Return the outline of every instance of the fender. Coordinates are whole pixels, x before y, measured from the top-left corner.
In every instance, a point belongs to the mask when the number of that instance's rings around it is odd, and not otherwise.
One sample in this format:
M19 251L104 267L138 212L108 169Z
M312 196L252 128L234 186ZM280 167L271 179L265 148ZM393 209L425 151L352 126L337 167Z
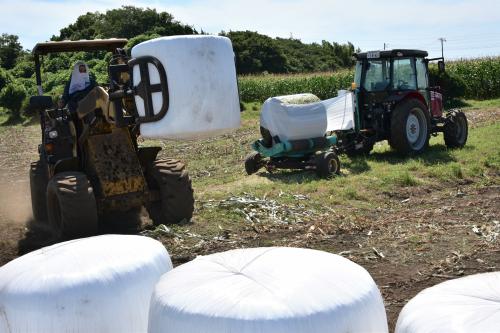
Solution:
M390 101L396 103L394 104L399 104L399 103L409 99L417 99L423 103L426 107L428 111L429 110L429 106L423 95L417 91L409 91L407 92L399 92L389 98Z

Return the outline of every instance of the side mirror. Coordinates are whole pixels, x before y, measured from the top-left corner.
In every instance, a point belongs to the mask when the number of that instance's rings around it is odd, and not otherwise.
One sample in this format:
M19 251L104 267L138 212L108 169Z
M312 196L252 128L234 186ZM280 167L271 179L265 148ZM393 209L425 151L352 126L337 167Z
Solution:
M32 96L30 99L29 107L33 110L42 110L46 109L54 107L53 106L53 102L51 97L49 96Z
M438 61L438 68L440 73L444 73L445 71L445 64L443 60L439 60L441 61Z

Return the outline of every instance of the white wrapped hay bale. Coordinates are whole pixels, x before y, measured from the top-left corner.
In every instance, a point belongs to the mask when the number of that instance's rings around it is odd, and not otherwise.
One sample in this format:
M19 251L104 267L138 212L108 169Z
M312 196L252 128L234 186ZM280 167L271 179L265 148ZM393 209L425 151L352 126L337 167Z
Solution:
M387 332L386 314L380 292L367 271L360 266L340 256L315 250L292 248L257 248L236 250L200 257L165 274L155 288L151 301L148 333L223 333L228 332L251 333L320 333Z
M268 130L273 137L278 136L281 141L288 140L294 140L315 138L324 136L328 132L333 131L353 129L355 125L354 120L354 104L353 100L354 96L352 92L341 91L338 97L308 104L292 104L287 100L288 96L273 97L266 100L263 105L260 120L260 125Z
M163 66L166 73L169 93L169 106L168 111L164 118L156 122L141 124L140 128L141 134L145 137L158 138L191 139L219 134L240 127L240 109L234 55L231 42L227 37L204 36L175 36L158 38L141 43L133 47L131 53L134 58L145 56L152 56L158 59ZM162 95L159 91L151 95L155 114L159 113L162 103ZM158 71L154 66L148 65L151 84L161 83ZM138 95L135 99L139 115L144 116L144 101ZM139 66L135 65L133 71L134 85L137 86L141 80Z
M150 298L154 287L161 275L172 269L171 261L168 253L160 242L147 237L124 235L106 235L75 240L53 245L27 254L8 263L0 268L0 332L19 333L68 333L107 333L146 332Z
M433 332L454 333L500 333L500 271L469 276L444 282L424 290L406 304L399 316L396 326L396 333L429 333Z

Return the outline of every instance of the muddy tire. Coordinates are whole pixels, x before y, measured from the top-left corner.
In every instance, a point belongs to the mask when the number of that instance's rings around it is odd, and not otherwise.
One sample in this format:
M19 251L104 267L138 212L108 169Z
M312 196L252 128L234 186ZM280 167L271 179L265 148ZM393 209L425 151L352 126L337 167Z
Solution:
M174 159L167 159L163 160L157 160L147 167L146 172L146 178L150 189L155 190L159 190L160 196L160 201L149 203L146 208L152 221L155 225L179 223L184 220L190 221L194 210L194 198L192 186L190 178L184 164L178 160Z
M462 111L452 111L446 116L446 121L443 132L444 138L445 143L448 148L462 148L466 144L468 136L468 124L467 119L465 115Z
M316 160L316 171L317 175L321 178L329 178L336 174L340 174L340 162L337 156L334 152L324 152L317 155Z
M47 225L47 203L46 196L48 180L48 177L46 164L41 161L31 163L29 175L30 175L30 182L31 200L34 223Z
M248 155L247 156L245 160L245 170L249 176L250 175L255 173L263 166L262 161L262 157L259 153L254 151L255 152L252 152Z
M95 235L98 231L98 217L96 203L92 187L89 182L85 174L78 172L62 172L57 174L48 182L47 191L47 202L48 222L53 231L56 238L61 239L70 239Z
M391 130L389 142L392 148L402 155L409 155L421 153L428 147L430 134L430 118L427 109L423 103L416 99L411 99L401 103L392 111L391 122Z

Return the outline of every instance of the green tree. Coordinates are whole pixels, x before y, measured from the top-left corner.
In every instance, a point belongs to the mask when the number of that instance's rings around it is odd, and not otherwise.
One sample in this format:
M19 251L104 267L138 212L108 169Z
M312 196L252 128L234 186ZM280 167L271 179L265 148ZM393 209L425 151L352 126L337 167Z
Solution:
M9 83L12 82L13 79L9 72L4 69L0 67L0 93L4 87Z
M82 15L77 18L76 22L60 30L59 36L53 36L52 40L56 41L67 40L92 39L94 39L98 32L99 23L103 18L104 15L98 12L93 13L89 12L83 15Z
M0 64L3 68L10 69L15 66L16 60L22 51L22 47L18 40L18 36L4 33L0 37Z
M126 46L127 49L130 49L136 45L145 41L156 38L161 37L159 34L154 34L142 34L137 36L130 39L129 40Z
M286 72L286 59L278 46L273 39L265 35L250 31L235 31L237 32L220 33L231 39L235 53L237 70L239 74L245 74L266 72L273 73L282 73Z
M0 106L1 106L10 111L12 119L20 119L20 112L23 102L26 97L26 92L23 86L13 83L9 83L1 90L0 95Z
M156 9L145 8L147 9L131 6L122 6L121 8L113 9L106 11L106 13L87 13L78 17L76 22L60 30L59 36L53 36L51 40L72 40L85 39L108 38L131 38L143 34L147 35L156 34L162 36L192 34L196 33L195 29L190 26L186 25L174 20L173 16L166 12L157 13Z

